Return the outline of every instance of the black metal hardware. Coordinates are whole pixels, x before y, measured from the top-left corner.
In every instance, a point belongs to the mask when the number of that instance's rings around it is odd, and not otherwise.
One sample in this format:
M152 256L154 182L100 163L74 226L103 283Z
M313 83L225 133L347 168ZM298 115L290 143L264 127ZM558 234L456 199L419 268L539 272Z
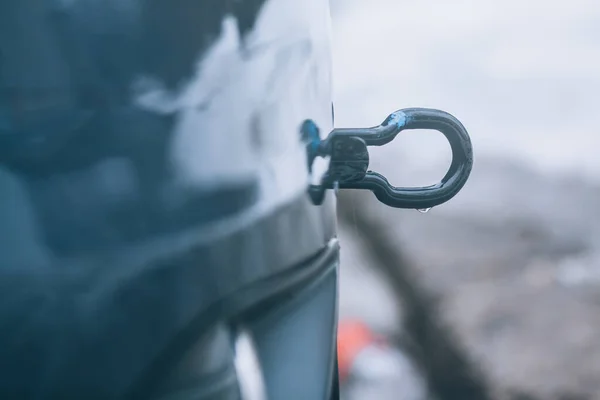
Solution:
M413 209L428 209L448 201L460 191L466 182L472 169L473 159L471 140L464 126L453 116L443 111L423 108L411 108L397 111L389 115L380 126L368 128L348 128L334 129L323 141L319 137L318 127L310 120L305 121L301 128L302 136L307 144L308 165L311 172L315 157L330 157L329 169L322 178L319 185L310 185L308 192L315 204L320 204L324 197L325 190L334 188L345 189L364 189L372 191L381 202L391 207ZM441 132L449 142L452 152L452 162L445 176L436 184L424 187L395 187L381 174L368 170L369 160L368 146L380 146L389 143L402 131L408 129L432 129Z

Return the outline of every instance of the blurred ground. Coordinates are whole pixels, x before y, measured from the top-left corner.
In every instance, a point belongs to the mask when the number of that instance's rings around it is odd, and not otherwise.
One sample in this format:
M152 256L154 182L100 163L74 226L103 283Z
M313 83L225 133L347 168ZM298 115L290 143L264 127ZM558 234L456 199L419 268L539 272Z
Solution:
M454 200L425 214L404 210L392 210L372 200L356 204L392 227L398 241L423 278L425 284L440 296L443 314L487 373L502 386L523 389L548 399L557 392L570 391L600 399L600 181L600 114L595 109L600 103L600 3L592 0L553 1L481 0L459 1L333 0L336 126L369 126L377 124L391 111L408 106L441 108L460 118L472 135L476 160L471 180ZM389 290L368 268L370 261L356 244L360 234L349 225L341 228L342 249L341 316L361 316L382 331L393 330L399 320ZM373 153L372 167L386 174L395 185L425 185L442 177L451 155L442 136L429 132L412 132Z

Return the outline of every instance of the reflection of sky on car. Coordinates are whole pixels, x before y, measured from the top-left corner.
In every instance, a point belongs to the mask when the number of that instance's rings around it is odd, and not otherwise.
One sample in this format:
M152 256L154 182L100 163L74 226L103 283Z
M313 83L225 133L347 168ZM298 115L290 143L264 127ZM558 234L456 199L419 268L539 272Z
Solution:
M312 118L326 135L331 129L331 74L329 62L331 56L330 43L322 39L329 34L330 21L327 12L327 4L319 0L306 0L300 9L294 4L284 1L268 2L262 10L253 29L247 36L241 37L233 18L224 18L220 35L205 53L199 56L194 74L179 90L169 91L164 84L153 77L141 76L137 82L134 101L142 108L161 114L174 114L176 118L174 138L169 148L172 163L180 183L186 186L208 187L251 180L257 177L261 185L261 207L268 210L305 190L309 178L306 166L306 150L300 139L299 128L305 118Z

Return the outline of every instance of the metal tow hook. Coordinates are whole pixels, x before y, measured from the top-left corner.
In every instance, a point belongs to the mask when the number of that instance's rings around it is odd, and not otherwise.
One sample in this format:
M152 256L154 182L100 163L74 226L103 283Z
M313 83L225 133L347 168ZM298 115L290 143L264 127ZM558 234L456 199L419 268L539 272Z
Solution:
M307 148L308 166L311 173L314 160L318 157L330 157L329 167L318 185L311 184L307 190L314 204L322 204L326 189L363 189L372 191L380 202L392 207L411 209L428 209L446 202L452 198L462 189L470 174L473 162L472 144L468 133L459 120L444 111L422 108L409 108L397 111L389 115L379 126L368 128L345 128L333 129L325 139L320 140L318 128L313 121L307 120L302 124L301 133ZM369 162L368 146L381 146L390 142L402 131L408 129L432 129L441 132L449 142L452 153L452 162L445 176L436 184L423 187L395 187L381 174L368 170Z

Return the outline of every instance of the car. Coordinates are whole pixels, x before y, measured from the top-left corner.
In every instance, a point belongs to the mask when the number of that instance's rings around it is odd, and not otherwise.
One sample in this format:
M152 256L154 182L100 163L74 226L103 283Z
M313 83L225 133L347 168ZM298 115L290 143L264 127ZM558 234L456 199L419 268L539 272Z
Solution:
M248 391L236 368L236 344L241 337L250 338L260 369L265 395L272 399L337 399L336 340L339 245L336 233L335 188L372 190L383 203L400 208L428 208L448 200L461 189L471 170L472 155L469 136L457 119L439 110L409 109L394 112L374 129L333 129L329 3L323 0L158 1L56 1L10 0L0 3L0 187L3 221L0 228L0 316L1 320L0 397L27 399L81 398L92 399L235 399ZM380 175L368 170L368 146L388 143L403 129L438 128L451 142L454 160L449 173L436 187L395 189Z

